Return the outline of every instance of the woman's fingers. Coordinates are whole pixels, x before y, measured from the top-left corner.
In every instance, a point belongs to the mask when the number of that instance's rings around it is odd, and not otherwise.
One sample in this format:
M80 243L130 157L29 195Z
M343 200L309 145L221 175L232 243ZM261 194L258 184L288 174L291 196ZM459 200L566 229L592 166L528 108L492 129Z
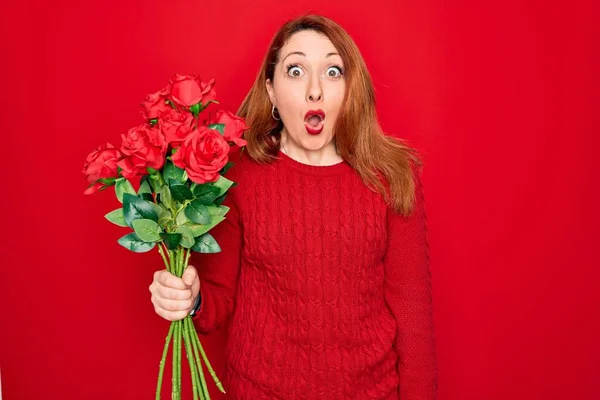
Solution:
M157 282L162 285L168 287L175 289L187 289L188 287L183 281L182 279L172 274L166 270L157 271L154 277Z
M160 307L155 306L155 312L160 316L165 319L169 321L177 321L185 318L189 313L190 312L184 311L174 311L166 310Z
M191 289L187 288L182 290L178 289L175 289L157 284L156 288L157 296L165 299L176 300L187 300L192 298L192 293Z

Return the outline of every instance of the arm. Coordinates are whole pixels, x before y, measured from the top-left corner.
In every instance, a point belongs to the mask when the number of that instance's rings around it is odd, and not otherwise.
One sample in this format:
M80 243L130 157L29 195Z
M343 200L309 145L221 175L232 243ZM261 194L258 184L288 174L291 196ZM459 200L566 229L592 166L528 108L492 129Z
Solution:
M405 400L431 400L437 398L437 366L432 304L431 282L427 236L426 219L422 186L419 174L413 167L413 175L415 183L415 200L413 212L406 217L389 208L387 217L388 229L388 245L384 259L385 282L384 291L386 302L397 322L397 331L394 346L400 359L397 367L400 380L400 399Z
M229 193L222 204L231 207L223 221L218 224L209 232L215 239L221 248L221 252L208 254L194 252L191 257L190 264L194 265L198 271L200 282L200 309L191 317L199 333L207 333L220 327L227 319L233 310L240 265L240 257L242 246L242 231L237 207L233 198L233 193Z

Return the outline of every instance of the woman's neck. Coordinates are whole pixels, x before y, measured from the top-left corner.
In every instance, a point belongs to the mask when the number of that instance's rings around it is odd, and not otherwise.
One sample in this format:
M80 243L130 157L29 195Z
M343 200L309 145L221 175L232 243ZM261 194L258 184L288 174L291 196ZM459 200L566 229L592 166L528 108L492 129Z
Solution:
M334 165L340 163L344 159L338 154L335 142L335 140L331 140L327 145L317 150L310 150L302 147L297 144L283 131L281 133L280 150L291 158L301 163L320 166Z

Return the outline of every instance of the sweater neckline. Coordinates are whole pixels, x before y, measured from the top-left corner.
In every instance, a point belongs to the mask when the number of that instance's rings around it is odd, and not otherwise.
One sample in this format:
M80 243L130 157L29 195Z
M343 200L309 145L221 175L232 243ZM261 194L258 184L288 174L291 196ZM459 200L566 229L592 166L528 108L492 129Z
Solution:
M351 169L350 164L345 160L335 164L329 165L311 165L300 162L292 158L278 149L278 156L283 166L293 168L293 169L302 173L313 175L327 176L340 174Z

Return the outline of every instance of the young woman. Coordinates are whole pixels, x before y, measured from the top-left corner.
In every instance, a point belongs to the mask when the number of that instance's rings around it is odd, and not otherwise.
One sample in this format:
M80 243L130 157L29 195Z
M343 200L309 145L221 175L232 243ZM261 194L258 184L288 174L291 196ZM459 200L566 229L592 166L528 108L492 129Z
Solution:
M190 264L181 279L164 270L156 273L150 289L157 314L172 322L192 313L198 332L209 333L231 318L223 383L231 399L435 399L437 391L437 372L425 214L419 168L421 164L415 151L393 137L384 135L377 122L372 81L353 39L336 23L319 15L307 15L286 23L273 38L257 78L238 112L251 128L245 132L246 150L236 157L227 178L240 183L229 192L224 204L231 208L226 219L211 231L223 250L215 254L194 254Z

